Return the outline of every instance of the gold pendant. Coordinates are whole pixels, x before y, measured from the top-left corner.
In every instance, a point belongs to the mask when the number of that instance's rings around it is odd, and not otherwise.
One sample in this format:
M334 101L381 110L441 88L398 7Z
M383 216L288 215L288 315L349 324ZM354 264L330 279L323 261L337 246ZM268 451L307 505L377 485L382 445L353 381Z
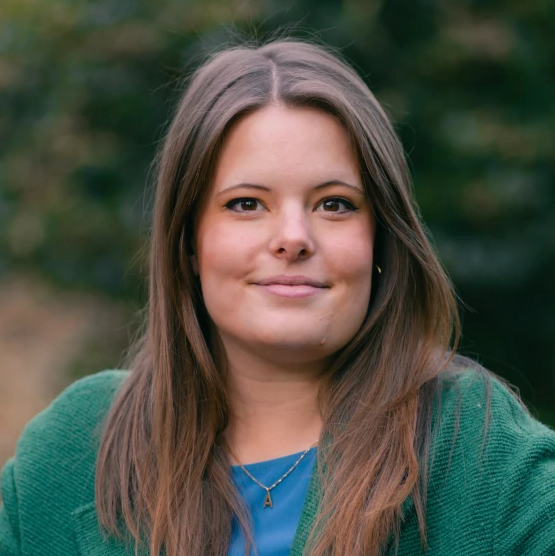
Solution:
M270 493L270 492L268 489L264 503L264 508L268 507L273 508L273 505Z

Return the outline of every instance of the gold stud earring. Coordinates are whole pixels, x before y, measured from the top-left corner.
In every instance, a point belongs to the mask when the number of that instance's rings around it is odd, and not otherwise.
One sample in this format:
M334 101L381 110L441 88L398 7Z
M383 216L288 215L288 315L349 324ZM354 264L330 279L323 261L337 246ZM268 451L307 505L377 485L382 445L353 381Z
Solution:
M377 264L375 265L378 272L380 275L382 272L382 271L380 267L381 266L378 266Z

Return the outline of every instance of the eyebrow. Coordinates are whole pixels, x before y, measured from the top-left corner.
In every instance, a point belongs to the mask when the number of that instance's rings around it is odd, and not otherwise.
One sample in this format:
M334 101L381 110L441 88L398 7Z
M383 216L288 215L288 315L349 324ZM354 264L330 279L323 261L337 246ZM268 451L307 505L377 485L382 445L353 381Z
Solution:
M216 196L218 196L230 191L237 189L243 188L271 192L271 188L262 185L244 182L229 187L217 193ZM323 189L330 186L339 185L347 187L356 191L359 193L365 194L364 193L363 189L338 179L332 179L318 185L313 189L318 190Z

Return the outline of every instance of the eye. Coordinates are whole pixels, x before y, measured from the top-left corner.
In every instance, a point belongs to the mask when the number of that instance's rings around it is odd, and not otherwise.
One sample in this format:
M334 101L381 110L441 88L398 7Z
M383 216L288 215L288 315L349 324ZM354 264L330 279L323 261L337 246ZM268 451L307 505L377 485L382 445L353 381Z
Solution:
M254 212L260 209L263 205L257 199L253 198L237 198L239 199L234 199L228 202L225 206L227 209L232 210L236 212Z
M344 213L353 211L357 210L355 206L350 202L346 199L339 197L334 197L325 199L321 202L319 206L326 212L339 213Z

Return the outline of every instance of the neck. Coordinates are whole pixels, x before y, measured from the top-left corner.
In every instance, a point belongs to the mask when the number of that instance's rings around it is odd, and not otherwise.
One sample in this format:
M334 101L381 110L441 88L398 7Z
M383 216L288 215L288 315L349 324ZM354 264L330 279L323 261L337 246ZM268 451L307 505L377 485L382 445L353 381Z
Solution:
M265 360L251 354L225 349L228 363L227 384L228 399L230 406L230 419L226 434L226 440L241 463L246 464L275 458L305 450L319 439L322 424L318 403L318 393L323 364L291 364L283 365Z

